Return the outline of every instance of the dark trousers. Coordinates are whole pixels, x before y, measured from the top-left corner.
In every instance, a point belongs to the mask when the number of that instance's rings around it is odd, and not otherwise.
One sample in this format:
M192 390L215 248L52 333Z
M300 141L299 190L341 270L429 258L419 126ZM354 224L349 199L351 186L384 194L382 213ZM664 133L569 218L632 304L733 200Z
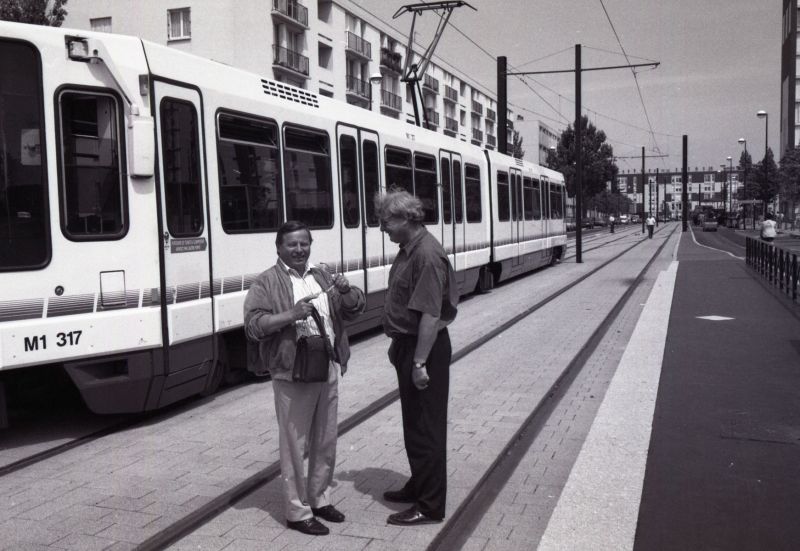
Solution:
M653 237L654 226L652 225L647 225L649 239Z
M447 467L446 461L447 411L449 391L449 371L452 353L449 334L446 328L439 332L426 362L430 381L427 389L419 390L413 385L412 374L416 337L412 336L394 338L389 350L389 358L397 372L402 414L405 447L412 475L403 490L416 497L416 505L423 514L436 519L441 519L445 516Z

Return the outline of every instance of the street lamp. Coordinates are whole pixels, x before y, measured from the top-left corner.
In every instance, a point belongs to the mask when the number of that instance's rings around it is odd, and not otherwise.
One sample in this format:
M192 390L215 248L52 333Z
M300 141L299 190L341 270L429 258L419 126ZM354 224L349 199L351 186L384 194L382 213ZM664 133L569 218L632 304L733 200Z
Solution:
M729 163L728 192L728 200L729 204L728 213L732 215L733 209L733 204L732 200L733 192L733 179L732 156L728 156L727 159ZM727 223L727 215L726 217L726 225Z
M746 139L742 137L737 142L744 145L744 158L743 177L743 187L745 195L747 192L747 143ZM744 226L746 218L743 212L742 220ZM746 194L744 198L747 198ZM744 227L741 229L745 229Z
M762 167L766 178L767 171L766 165L768 148L768 113L763 110L759 110L756 114L758 118L765 118L765 152ZM763 202L764 211L764 215L766 215L766 201ZM755 211L754 213L754 221L755 219Z

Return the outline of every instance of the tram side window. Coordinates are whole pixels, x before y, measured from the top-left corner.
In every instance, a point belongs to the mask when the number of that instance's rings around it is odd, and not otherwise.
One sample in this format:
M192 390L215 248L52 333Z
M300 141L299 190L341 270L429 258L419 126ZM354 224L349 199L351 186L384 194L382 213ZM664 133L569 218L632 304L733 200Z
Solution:
M551 218L556 219L563 218L563 214L561 186L550 185L550 200Z
M119 106L116 99L109 94L67 91L60 93L59 102L61 125L61 193L62 223L66 236L77 239L118 239L124 234L127 218L125 211L125 187L120 168Z
M414 159L414 187L415 195L422 201L424 216L423 222L427 224L433 224L438 223L439 218L438 213L438 191L436 167L436 161L434 157L420 154L415 154Z
M176 237L188 237L200 235L204 229L202 187L200 172L200 155L197 113L193 104L178 99L163 99L160 110L161 116L162 152L164 171L164 189L167 224L170 234Z
M453 196L454 206L454 216L456 223L463 223L463 202L461 164L459 160L453 160L453 188L454 192Z
M541 220L542 218L541 189L541 185L539 179L533 179L532 182L533 205L532 203L533 216L535 220Z
M329 138L324 132L289 127L285 128L284 156L284 170L285 178L287 219L303 221L311 228L330 228L333 224L333 206Z
M218 156L220 191L220 210L223 230L229 233L275 231L281 223L282 211L278 135L276 123L227 114L220 114L218 118Z
M440 164L440 168L442 179L442 211L443 221L446 225L452 223L452 198L450 182L450 163L448 159L442 158Z
M477 165L465 164L465 187L466 209L467 223L478 222L482 221L481 192L480 169Z
M523 177L523 187L524 207L523 212L525 220L529 221L534 219L534 192L532 180L528 177Z
M352 136L344 135L340 137L339 149L340 167L340 185L342 197L342 216L345 227L350 228L358 227L360 222L359 209L358 184L358 164L356 142Z
M35 48L25 44L0 40L0 141L0 270L14 270L39 268L46 264L50 257L50 242L48 224L46 170L42 138L44 134L41 110L43 104L40 81L41 63Z
M411 162L411 152L387 147L385 151L385 164L386 182L387 188L398 187L402 188L413 195L414 192L412 167Z
M374 200L379 193L380 189L379 178L379 164L377 144L373 141L367 140L362 143L362 149L364 169L364 184L365 212L367 225L371 227L378 227L379 223Z
M498 207L498 219L501 221L508 221L510 217L509 213L510 201L510 194L508 176L508 172L497 172L497 185Z

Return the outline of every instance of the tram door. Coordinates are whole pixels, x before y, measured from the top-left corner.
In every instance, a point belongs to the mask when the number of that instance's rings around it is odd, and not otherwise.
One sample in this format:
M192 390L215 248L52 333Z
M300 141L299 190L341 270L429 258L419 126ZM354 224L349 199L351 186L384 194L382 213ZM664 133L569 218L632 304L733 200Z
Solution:
M366 294L385 289L382 236L374 204L375 195L380 191L379 146L377 134L345 125L339 125L338 131L340 199L340 220L342 240L342 271L353 284L363 289Z
M169 359L165 395L171 385L181 385L181 393L205 384L205 377L213 361L213 330L208 217L207 213L204 150L202 138L202 112L199 94L193 90L156 81L154 85L156 104L157 142L159 162L159 191L161 204L163 264L162 269L165 285L162 291L166 304L165 344L169 345Z
M442 198L442 244L454 269L457 273L464 268L465 238L463 180L461 157L457 154L440 151L440 167Z
M512 259L512 266L517 266L522 262L521 247L520 243L524 238L524 233L523 229L524 225L523 209L522 178L520 171L512 168L509 172L511 202L510 200L511 220L511 239L516 251Z
M549 237L551 232L550 225L550 189L549 182L546 177L541 177L541 202L544 237ZM576 221L580 223L580 217L576 217Z

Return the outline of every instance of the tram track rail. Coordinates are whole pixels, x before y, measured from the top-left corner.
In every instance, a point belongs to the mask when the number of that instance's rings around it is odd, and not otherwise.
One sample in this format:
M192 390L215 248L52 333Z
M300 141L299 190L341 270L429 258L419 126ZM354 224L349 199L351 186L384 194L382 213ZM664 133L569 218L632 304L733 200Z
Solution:
M260 488L276 479L280 474L280 463L276 460L266 467L154 534L138 545L137 549L145 551L164 549L194 531ZM602 338L611 322L638 285L649 267L677 229L673 228L660 247L601 324L570 363L547 394L545 400L537 407L523 426L511 440L507 449L512 450L515 444L525 433L524 428L541 419L546 406L555 408L557 400L550 406L551 396L565 391L576 371L575 366L581 362L585 363L584 354L590 355ZM456 363L477 349L581 283L644 242L647 238L642 238L614 255L583 275L568 283L453 353L452 363ZM381 396L339 423L338 433L340 437L376 415L399 398L399 391L393 390ZM463 508L465 501L448 522L454 521L464 515ZM439 546L434 549L450 549L454 547ZM496 461L500 460L506 451L505 448ZM496 471L499 467L493 465L490 471Z

